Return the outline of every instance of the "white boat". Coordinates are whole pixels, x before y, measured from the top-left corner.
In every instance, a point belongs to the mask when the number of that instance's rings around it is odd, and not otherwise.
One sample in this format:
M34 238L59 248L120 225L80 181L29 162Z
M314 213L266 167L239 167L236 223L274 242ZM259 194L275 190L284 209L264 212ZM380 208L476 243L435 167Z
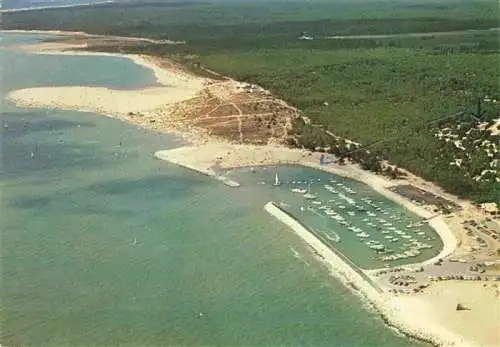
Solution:
M372 249L378 250L382 250L386 247L384 245L378 244L375 244L368 246Z
M278 186L282 184L281 183L279 179L278 173L276 171L275 175L275 179L274 186Z
M338 242L340 242L340 237L337 233L330 231L332 232L326 232L324 233L325 237L331 241Z
M305 189L298 188L294 188L290 190L293 191L291 192L303 194L306 193L307 190Z

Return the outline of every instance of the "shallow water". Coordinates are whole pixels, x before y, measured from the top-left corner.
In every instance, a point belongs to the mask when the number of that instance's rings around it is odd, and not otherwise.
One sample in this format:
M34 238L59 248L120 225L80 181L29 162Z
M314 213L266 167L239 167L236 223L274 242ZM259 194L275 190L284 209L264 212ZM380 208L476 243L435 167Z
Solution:
M3 35L7 38L2 40L2 46L6 47L1 53L0 71L2 78L1 87L3 91L31 87L46 86L49 80L51 86L63 86L67 85L80 86L96 86L120 89L140 88L156 84L156 77L145 67L136 65L132 60L121 57L110 57L80 56L27 54L13 50L12 46L20 40L24 44L36 42L50 36L37 35L33 38L28 35ZM100 60L97 65L95 59ZM123 77L126 72L126 78Z
M159 134L98 115L63 111L17 109L7 102L3 104L1 191L2 195L2 289L1 344L8 346L100 346L120 344L124 346L207 345L236 346L416 346L421 344L395 334L349 290L329 275L326 268L315 259L299 238L263 210L263 204L277 196L272 189L255 189L249 184L233 190L209 178L153 158L154 151L180 145L181 141L172 136ZM154 79L150 73L127 63L121 65L106 58L70 63L53 75L31 63L55 66L64 57L34 56L16 53L17 58L3 81L2 91L46 84L75 84L140 86ZM93 73L106 70L106 76ZM10 52L1 51L2 59ZM284 187L282 194L290 195Z

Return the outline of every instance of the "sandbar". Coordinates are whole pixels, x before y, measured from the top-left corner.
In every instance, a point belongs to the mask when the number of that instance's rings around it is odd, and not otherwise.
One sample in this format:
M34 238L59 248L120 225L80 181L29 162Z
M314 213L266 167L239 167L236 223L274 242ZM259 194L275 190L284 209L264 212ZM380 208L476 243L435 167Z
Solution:
M75 110L98 113L110 116L123 117L131 113L162 112L166 106L195 97L199 91L203 89L207 82L206 79L194 76L179 69L165 69L159 66L158 61L153 58L141 55L134 55L96 52L66 51L58 51L64 47L76 48L72 45L56 42L51 42L32 45L25 45L19 48L33 54L62 55L80 55L102 57L113 57L129 59L138 65L148 68L154 73L157 81L161 86L148 87L134 90L122 90L100 87L71 86L55 87L51 86L21 89L12 91L7 95L7 99L13 102L19 107L32 108L41 108Z

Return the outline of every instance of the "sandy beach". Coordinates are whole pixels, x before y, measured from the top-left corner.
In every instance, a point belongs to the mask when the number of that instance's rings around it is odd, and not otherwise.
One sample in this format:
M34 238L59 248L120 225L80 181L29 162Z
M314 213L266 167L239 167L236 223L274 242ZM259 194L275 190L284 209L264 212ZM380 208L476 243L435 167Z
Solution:
M475 285L476 305L470 304L471 310L468 315L461 315L462 311L454 311L457 297L448 297L449 292L461 298L470 298L468 291L456 293L455 287L442 283L434 287L424 296L397 296L382 292L370 281L340 257L298 222L270 202L264 207L266 211L288 226L312 248L317 252L321 261L329 267L333 275L345 284L351 284L358 288L358 293L372 304L384 317L388 323L405 333L440 346L471 347L478 346L496 346L497 338L494 319L490 320L487 329L482 328L479 336L477 331L485 317L495 317L495 307L498 307L498 298L491 294L485 299L481 290L477 290L478 283L467 283L469 288ZM468 319L476 319L476 324L467 325ZM444 296L446 300L442 300Z
M85 111L120 117L126 116L131 113L153 112L167 105L189 99L195 96L205 86L205 80L178 71L161 69L153 59L138 55L128 55L108 53L81 52L69 51L56 51L69 45L61 43L43 43L35 46L24 46L22 49L31 53L38 54L77 55L94 56L108 56L129 59L138 65L151 69L161 87L150 87L137 90L114 90L109 88L72 86L68 87L43 87L22 89L13 91L8 94L7 98L21 107L36 108L52 108Z
M435 282L421 294L405 296L396 296L391 299L394 305L414 317L411 324L419 323L422 327L429 326L438 326L445 330L455 332L460 335L462 340L467 342L466 346L496 347L500 345L500 284L495 282L457 281ZM458 302L468 309L460 311L455 310Z
M404 295L381 293L341 260L334 252L301 228L288 220L268 205L267 210L294 230L302 239L319 253L335 275L345 281L355 282L363 296L373 304L389 323L408 333L444 346L494 346L494 326L500 326L499 316L494 311L498 306L498 296L492 298L492 288L482 286L482 282L464 283L444 282L434 283L421 294ZM94 112L127 120L137 124L149 124L148 114L160 113L168 119L169 106L194 98L213 81L191 75L179 69L168 69L161 67L157 61L145 56L65 51L59 50L70 47L58 45L44 44L23 48L34 54L53 54L109 56L131 59L137 64L151 69L162 86L145 88L138 90L116 90L92 87L48 87L21 89L10 93L7 98L22 107L70 109ZM434 214L386 188L398 183L409 183L440 191L431 184L415 178L394 181L363 170L354 164L319 166L320 154L298 149L290 149L278 144L269 143L263 146L236 144L213 137L200 139L197 132L193 139L193 145L154 153L157 158L175 163L209 175L213 175L212 167L217 164L224 168L264 165L299 164L357 180L370 186L376 191L424 218L430 218ZM454 252L458 245L455 235L441 215L430 220L430 224L443 240L444 246L440 254L424 263L431 263ZM457 300L471 307L468 312L454 310ZM141 114L134 119L130 119L130 113ZM56 34L61 36L61 32L38 32ZM477 323L469 324L474 319Z

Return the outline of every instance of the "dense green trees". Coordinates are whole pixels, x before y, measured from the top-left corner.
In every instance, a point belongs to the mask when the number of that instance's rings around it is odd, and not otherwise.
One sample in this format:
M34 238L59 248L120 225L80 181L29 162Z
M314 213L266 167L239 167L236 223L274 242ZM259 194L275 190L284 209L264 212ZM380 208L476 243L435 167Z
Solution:
M465 1L457 0L433 1L353 1L337 2L318 0L313 2L279 1L265 2L257 0L246 2L229 2L223 1L170 6L107 7L98 10L86 9L70 9L3 15L3 28L81 30L93 33L187 40L186 45L154 45L120 48L128 51L170 56L202 74L205 67L237 79L259 84L298 108L313 122L310 126L296 120L289 144L329 152L343 162L348 160L358 162L363 168L392 176L398 176L398 171L380 164L384 160L437 183L452 193L480 201L500 201L500 185L493 173L487 172L477 181L478 175L491 168L492 157L478 144L486 140L500 148L500 136L476 128L480 122L491 122L499 117L499 105L492 102L477 104L485 97L500 99L498 56L499 48L498 31L487 30L449 35L432 34L384 38L378 37L340 40L326 39L329 35L381 34L417 32L436 32L466 29L485 29L497 26L497 4L491 1ZM451 129L466 149L457 148L452 141L437 138L436 134L446 128ZM298 40L300 32L308 32L316 38L311 41ZM348 138L362 144L361 149L340 139ZM461 159L460 167L450 164Z

